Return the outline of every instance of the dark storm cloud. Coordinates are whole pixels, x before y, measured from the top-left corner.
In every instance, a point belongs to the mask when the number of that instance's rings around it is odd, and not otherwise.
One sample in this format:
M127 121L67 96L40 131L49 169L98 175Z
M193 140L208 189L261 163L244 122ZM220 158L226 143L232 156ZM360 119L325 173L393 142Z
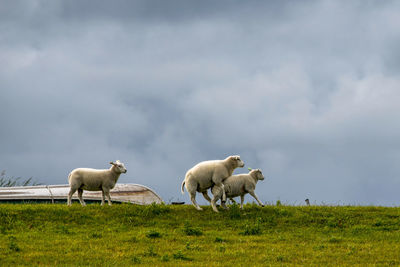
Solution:
M399 4L394 1L355 1L347 2L325 1L111 1L3 1L0 6L0 163L0 167L13 176L33 177L46 184L66 183L68 172L77 167L106 168L109 160L121 159L130 171L120 181L145 184L155 189L165 199L189 199L180 195L179 187L186 170L201 160L223 158L230 154L240 154L248 167L263 169L267 179L259 184L257 190L262 200L272 202L280 198L283 202L300 203L306 198L325 203L377 204L392 205L397 201L394 187L398 186L400 150L400 129L396 116L400 111L398 48Z
M230 17L234 18L238 14L248 15L249 13L266 16L274 16L283 9L290 3L296 3L292 1L285 3L279 3L260 1L212 1L208 0L204 1L184 1L180 0L174 1L164 1L160 0L154 1L148 1L143 0L139 1L116 1L112 2L106 1L83 1L78 5L73 2L62 2L62 15L67 18L92 19L110 19L144 21L179 23L192 20L202 20L210 18L219 18Z
M93 0L85 0L78 3L75 1L32 1L28 3L24 1L3 2L0 11L2 20L14 20L17 18L24 20L30 20L39 21L51 17L56 20L113 20L124 21L129 20L151 22L169 22L173 23L194 20L202 20L210 18L225 18L229 17L238 19L237 15L242 15L242 18L252 19L250 14L259 16L270 17L282 16L282 11L291 5L295 5L296 1L277 2L253 1L207 1L164 1L160 0L154 1L136 1L120 0L111 2L104 0L95 1Z

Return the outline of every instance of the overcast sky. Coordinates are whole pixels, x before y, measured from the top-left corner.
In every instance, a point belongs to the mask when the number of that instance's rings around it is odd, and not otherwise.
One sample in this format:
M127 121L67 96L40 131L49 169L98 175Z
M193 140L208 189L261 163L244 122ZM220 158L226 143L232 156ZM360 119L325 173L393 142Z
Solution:
M400 1L175 1L153 0L133 1L6 1L0 0L0 171L5 170L8 176L30 178L44 184L66 184L68 173L76 167L109 168L108 161L120 159L129 171L120 177L120 183L137 183L152 187L166 202L180 200L189 201L188 194L180 194L180 186L186 171L200 161L224 158L233 154L239 154L247 166L234 172L247 173L247 167L262 169L266 178L257 185L256 191L262 201L273 203L303 204L306 198L318 204L400 205ZM202 195L196 197L205 205ZM253 201L249 195L246 200Z

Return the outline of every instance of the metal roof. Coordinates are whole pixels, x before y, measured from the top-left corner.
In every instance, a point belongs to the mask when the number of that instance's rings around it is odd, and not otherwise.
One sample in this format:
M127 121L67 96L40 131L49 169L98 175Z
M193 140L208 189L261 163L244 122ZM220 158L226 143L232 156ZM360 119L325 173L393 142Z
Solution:
M68 193L70 189L69 185L40 185L38 186L30 186L8 187L0 187L0 201L12 201L35 200L48 200L52 201L67 200ZM124 202L136 204L145 205L154 203L159 204L164 201L152 190L145 186L137 184L116 184L114 188L110 191L111 201ZM83 195L84 200L101 201L102 195L102 191L88 191L84 190ZM76 192L72 199L78 199Z

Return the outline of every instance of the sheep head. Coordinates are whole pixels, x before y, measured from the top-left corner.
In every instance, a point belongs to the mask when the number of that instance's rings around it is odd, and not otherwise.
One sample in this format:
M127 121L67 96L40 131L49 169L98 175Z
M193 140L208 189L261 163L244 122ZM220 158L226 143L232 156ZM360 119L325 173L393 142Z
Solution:
M263 175L261 170L259 169L250 169L249 167L250 175L258 180L263 180L266 178Z
M123 163L118 160L115 162L110 162L110 164L114 166L116 168L117 172L122 173L126 173L127 171L127 169L125 167Z
M234 156L229 156L228 158L232 164L233 166L238 167L244 167L245 164L244 163L240 158L240 156L236 155L232 155Z

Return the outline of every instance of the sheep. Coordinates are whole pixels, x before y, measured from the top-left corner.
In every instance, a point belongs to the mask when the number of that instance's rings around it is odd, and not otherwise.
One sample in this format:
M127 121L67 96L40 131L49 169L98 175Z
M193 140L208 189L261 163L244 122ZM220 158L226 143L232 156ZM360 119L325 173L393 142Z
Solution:
M235 168L244 166L244 162L240 158L240 156L234 155L235 156L230 156L223 160L218 160L204 161L199 163L187 171L184 179L181 185L181 191L184 195L184 185L191 198L191 201L194 207L198 210L203 210L197 203L195 199L196 191L202 193L206 200L210 201L212 207L215 212L219 212L215 205L216 201L211 200L207 194L207 190L213 186L220 188L222 188L222 192L224 192L223 188L224 186L222 182L228 177L231 176ZM224 193L222 196L223 201L227 200Z
M105 194L109 205L112 205L110 197L110 189L113 189L121 173L126 173L127 169L125 168L124 164L118 160L115 162L110 162L112 168L108 169L101 170L86 168L79 168L75 169L70 173L68 177L70 188L68 196L68 201L67 203L70 207L71 203L71 199L76 190L78 191L78 197L82 206L86 205L84 201L82 196L83 190L94 191L102 191L102 200L101 205L104 205L105 201Z
M258 180L264 180L264 177L260 169L250 169L249 173L245 174L233 175L225 179L224 184L224 188L226 195L226 197L230 198L234 203L233 198L239 196L241 197L241 203L240 208L243 209L244 196L248 193L254 197L257 201L259 205L263 207L264 205L257 196L254 191ZM218 201L222 197L223 193L221 187L213 186L211 190L214 197L213 200ZM227 208L224 202L222 202L221 205L223 208Z

